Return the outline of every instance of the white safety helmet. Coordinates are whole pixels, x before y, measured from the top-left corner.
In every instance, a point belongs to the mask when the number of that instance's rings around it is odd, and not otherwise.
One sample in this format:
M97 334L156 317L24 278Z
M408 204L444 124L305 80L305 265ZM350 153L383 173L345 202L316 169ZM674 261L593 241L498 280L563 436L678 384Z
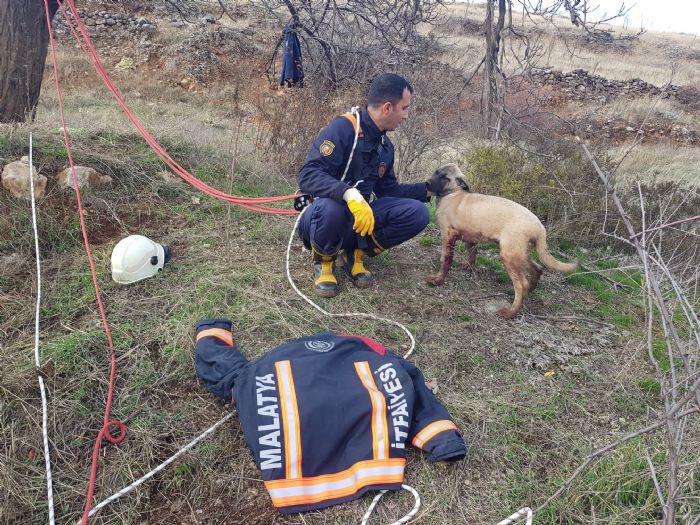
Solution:
M112 279L118 283L123 284L130 284L155 275L163 268L164 264L170 260L170 249L159 244L141 235L131 235L116 243L111 256Z

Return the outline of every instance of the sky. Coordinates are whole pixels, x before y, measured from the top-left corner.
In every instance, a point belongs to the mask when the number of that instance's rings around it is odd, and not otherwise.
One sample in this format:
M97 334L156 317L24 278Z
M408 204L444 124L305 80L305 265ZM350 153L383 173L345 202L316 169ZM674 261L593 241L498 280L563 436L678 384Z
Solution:
M634 0L625 2L625 6L631 8L625 19L621 19L609 23L622 26L625 22L630 29L635 29L642 26L646 29L657 31L663 31L682 32L692 34L700 34L700 2L693 0ZM599 7L591 16L595 19L599 19L606 11L610 14L616 13L621 4L620 0L589 0L589 5Z
M681 32L692 34L700 34L700 0L628 0L624 2L625 7L630 9L626 17L608 23L616 25L626 25L631 29L637 29L642 25L646 30ZM605 15L606 11L609 16L618 12L619 8L623 4L623 0L587 0L590 9L597 8L588 18L592 21L607 18ZM456 1L481 3L486 0L458 0ZM518 11L515 6L520 4L523 0L514 0L514 11ZM535 4L538 0L525 0L530 4ZM547 0L543 0L543 6L548 4Z

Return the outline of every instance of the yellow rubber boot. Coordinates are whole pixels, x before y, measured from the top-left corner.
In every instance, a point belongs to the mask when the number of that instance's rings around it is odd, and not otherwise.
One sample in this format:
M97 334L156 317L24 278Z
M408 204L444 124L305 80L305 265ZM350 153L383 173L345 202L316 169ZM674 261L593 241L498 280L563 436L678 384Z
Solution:
M328 298L335 297L338 293L338 283L333 271L334 267L335 255L325 255L318 253L314 250L313 255L314 277L315 288L317 295Z
M340 254L340 258L344 269L350 277L354 285L359 288L366 288L372 285L374 281L372 274L365 268L362 257L366 254L364 250L360 249L355 249L353 250L346 250Z

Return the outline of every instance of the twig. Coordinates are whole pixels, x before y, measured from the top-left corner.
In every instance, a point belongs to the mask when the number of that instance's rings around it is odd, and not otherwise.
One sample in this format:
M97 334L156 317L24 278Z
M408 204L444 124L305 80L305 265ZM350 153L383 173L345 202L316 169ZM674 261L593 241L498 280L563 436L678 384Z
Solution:
M575 479L598 457L641 435L651 432L665 425L666 423L666 418L664 418L648 426L626 435L617 441L600 448L588 456L585 460L560 487L560 488L535 510L535 515L540 512L552 501L568 488ZM678 418L683 418L695 412L699 412L700 408L694 407L675 415Z
M599 277L605 280L611 284L615 287L619 287L624 288L630 290L634 290L634 287L618 282L602 273L599 274L597 270L591 270L590 266L586 266L579 262L579 268L585 271L579 273L591 273L599 275ZM558 250L557 249L556 253L561 256L566 258L570 257L568 255ZM620 268L614 268L609 271L618 270Z
M643 234L668 227L674 226L683 223L688 222L695 221L700 219L700 215L695 216L687 218L665 224L639 232L629 238L631 240Z
M657 494L659 501L664 508L666 503L661 490L658 480L655 467L649 454L648 450L645 450L647 462L648 463L651 475Z

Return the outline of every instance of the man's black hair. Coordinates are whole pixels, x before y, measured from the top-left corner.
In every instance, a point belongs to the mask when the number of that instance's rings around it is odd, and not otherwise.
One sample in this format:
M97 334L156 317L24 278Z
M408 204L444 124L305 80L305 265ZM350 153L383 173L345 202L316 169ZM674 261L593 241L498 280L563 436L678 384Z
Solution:
M373 80L368 91L367 102L368 106L378 106L388 101L395 105L403 96L404 90L408 89L409 93L413 94L413 89L406 79L396 74L390 73L386 73L378 76Z

